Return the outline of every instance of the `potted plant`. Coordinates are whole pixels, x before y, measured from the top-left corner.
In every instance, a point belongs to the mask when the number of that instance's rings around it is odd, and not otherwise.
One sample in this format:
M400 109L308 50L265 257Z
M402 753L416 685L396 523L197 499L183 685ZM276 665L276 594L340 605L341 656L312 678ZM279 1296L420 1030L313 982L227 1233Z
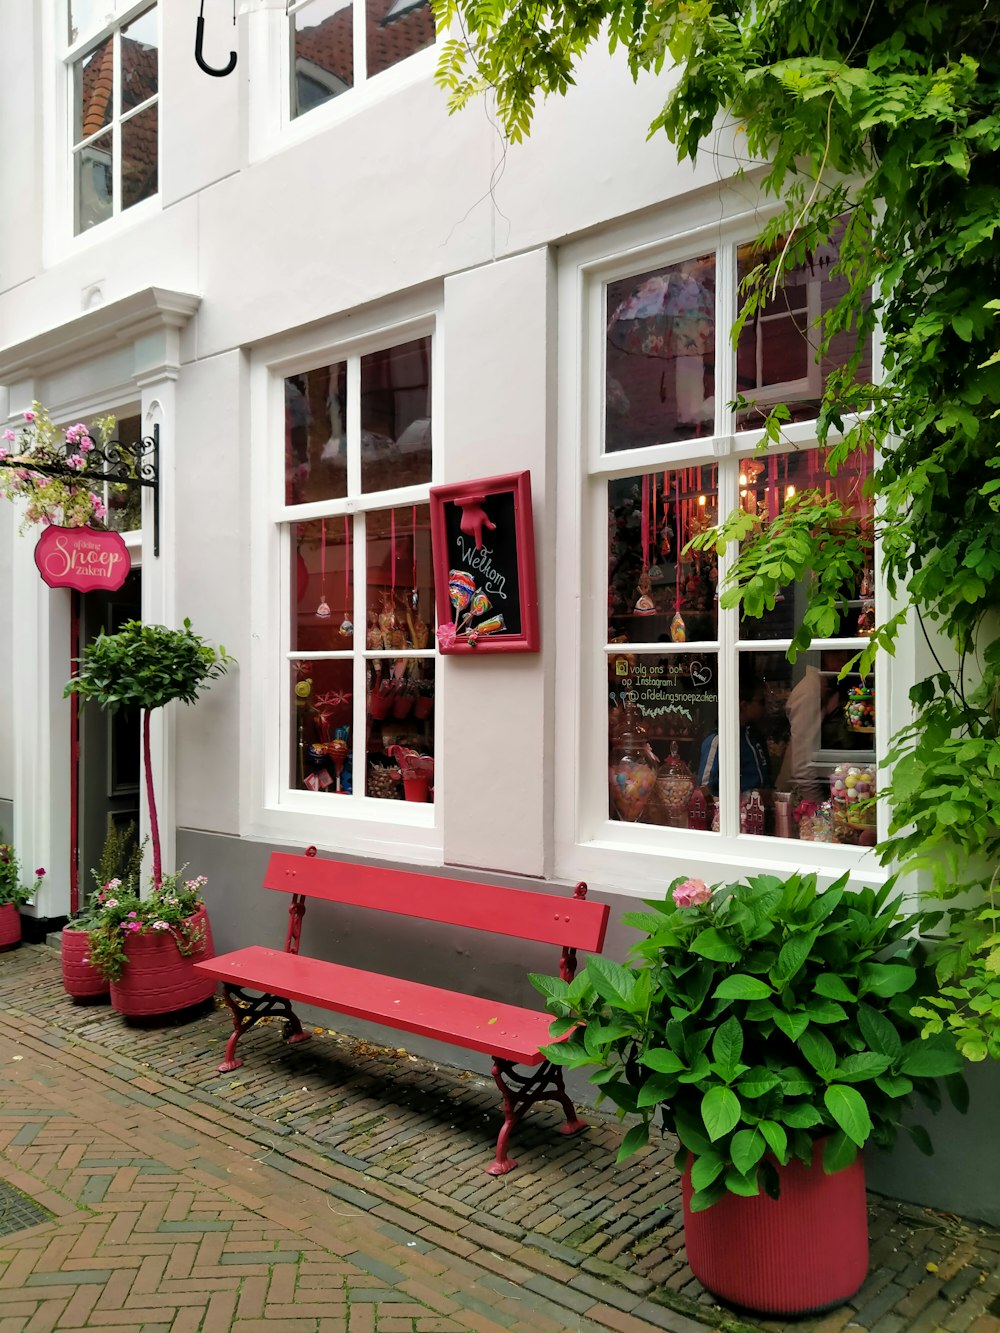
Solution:
M690 1268L708 1290L732 1303L767 1313L796 1314L843 1302L859 1288L867 1271L867 1238L862 1149L867 1142L890 1145L913 1098L940 1105L938 1078L945 1078L956 1105L962 1105L961 1061L949 1037L922 1040L911 1007L934 984L914 945L913 932L925 919L901 914L889 887L848 891L845 876L821 894L814 874L793 874L784 881L764 875L710 889L699 880L676 880L667 897L623 918L644 933L628 966L594 957L572 982L533 976L555 1017L553 1036L569 1036L544 1050L549 1061L568 1068L594 1067L593 1082L620 1110L641 1117L623 1138L620 1161L645 1145L654 1114L678 1140L677 1166L682 1170L685 1238ZM923 1128L907 1126L919 1148L931 1151Z
M180 630L130 620L114 635L99 634L86 648L65 691L93 701L110 710L134 707L141 709L143 766L150 823L152 882L150 898L142 900L127 892L122 899L119 884L103 895L100 917L100 934L117 929L116 941L95 949L92 930L90 959L112 982L112 1003L125 1015L165 1013L192 1005L214 993L214 983L193 973L183 984L173 977L170 988L164 988L162 959L167 955L180 957L179 974L190 972L190 960L211 956L211 935L200 893L179 885L176 875L164 878L150 754L150 718L152 711L178 699L190 705L210 682L226 672L233 660L221 645L216 650L193 632L187 619ZM114 915L121 901L130 902L121 922ZM157 941L168 936L171 945L157 948ZM201 886L205 881L200 877L184 884ZM147 919L146 904L153 915Z
M22 934L19 908L31 900L40 888L45 872L44 868L36 868L34 884L30 887L22 885L20 865L13 846L0 840L0 951L7 951L20 945Z
M97 886L98 897L89 901L86 908L68 921L61 932L61 964L64 988L75 1004L108 998L110 981L95 965L91 958L91 933L97 929L100 919L100 897L112 883L123 886L123 896L139 897L143 845L138 844L136 827L133 821L120 828L109 815L107 833L97 867L91 871Z

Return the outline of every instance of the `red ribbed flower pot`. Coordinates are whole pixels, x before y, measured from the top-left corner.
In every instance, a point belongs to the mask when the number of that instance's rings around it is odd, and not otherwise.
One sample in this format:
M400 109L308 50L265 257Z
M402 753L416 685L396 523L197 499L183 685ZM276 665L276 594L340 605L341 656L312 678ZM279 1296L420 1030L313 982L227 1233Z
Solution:
M76 1003L107 997L109 990L109 981L89 962L90 936L87 931L64 928L61 935L61 958L64 989Z
M216 980L199 975L193 969L193 963L215 956L211 930L206 910L203 906L187 922L193 928L204 926L205 934L201 945L187 957L180 953L171 932L151 932L133 935L126 945L129 960L125 965L119 980L110 984L112 1007L125 1017L144 1017L176 1012L209 999L216 990Z
M777 1168L781 1181L780 1199L774 1200L764 1194L748 1198L727 1194L711 1208L697 1213L690 1213L690 1169L686 1170L682 1180L686 1250L690 1269L708 1291L734 1305L765 1314L798 1315L839 1305L856 1293L867 1275L868 1241L864 1172L861 1155L847 1169L827 1176L822 1169L822 1141L816 1141L811 1169L796 1160Z
M0 907L0 951L7 951L18 946L22 938L20 917L17 907L13 904L5 904Z

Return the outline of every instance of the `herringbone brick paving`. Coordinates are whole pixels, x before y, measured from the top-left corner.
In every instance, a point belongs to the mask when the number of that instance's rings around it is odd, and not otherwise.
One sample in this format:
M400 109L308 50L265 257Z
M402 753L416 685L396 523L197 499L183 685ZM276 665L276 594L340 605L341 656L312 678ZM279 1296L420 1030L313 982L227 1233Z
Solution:
M645 1330L703 1333L706 1325L737 1330L740 1320L714 1305L686 1267L670 1145L655 1145L623 1168L613 1165L620 1125L596 1113L586 1137L566 1140L554 1132L558 1117L540 1107L518 1135L519 1171L498 1181L484 1174L497 1121L496 1089L484 1079L322 1031L305 1046L286 1048L273 1027L248 1034L243 1068L221 1076L215 1069L230 1025L227 1012L210 1012L180 1026L137 1030L104 1007L74 1007L63 994L57 955L39 945L0 957L0 998L8 1018L0 1041L0 1176L54 1213L52 1221L0 1240L0 1333L107 1328L199 1333L281 1333L446 1333L508 1329L518 1333L641 1333ZM798 1322L803 1333L835 1333L852 1326L878 1333L1000 1333L1000 1237L952 1217L872 1198L873 1272L853 1303L824 1318Z

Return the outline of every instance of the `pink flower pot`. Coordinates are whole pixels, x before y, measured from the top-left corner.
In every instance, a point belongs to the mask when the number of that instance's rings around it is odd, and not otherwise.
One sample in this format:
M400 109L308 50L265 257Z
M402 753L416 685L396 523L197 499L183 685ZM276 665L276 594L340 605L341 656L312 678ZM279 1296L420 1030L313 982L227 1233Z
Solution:
M201 944L192 954L185 956L180 953L172 932L151 932L133 935L126 944L128 958L119 980L110 984L112 1008L127 1017L145 1017L175 1012L208 1000L215 992L218 983L193 971L193 963L215 956L208 914L203 906L187 922L192 927L204 926L205 934Z
M782 1186L777 1201L764 1194L748 1198L727 1193L706 1211L692 1213L689 1206L692 1193L689 1166L682 1181L686 1252L690 1269L708 1291L733 1305L771 1315L799 1315L836 1306L848 1300L864 1282L868 1265L868 1240L864 1171L860 1154L850 1167L828 1176L822 1168L822 1139L815 1142L811 1168L794 1159L777 1170Z
M429 779L425 776L403 778L404 797L407 801L426 802L428 798L429 786Z
M17 908L14 904L5 904L0 907L0 951L9 951L19 946L22 936L20 915Z
M415 701L413 711L414 717L418 720L425 720L431 715L434 705L434 701L432 697L428 696L418 696Z
M373 692L369 697L368 710L371 717L377 720L383 720L388 717L393 705L393 695L384 693Z
M110 982L89 962L90 936L85 930L63 929L61 937L61 958L64 987L75 1003L108 997Z
M392 709L392 715L394 719L402 720L408 717L413 707L414 701L413 696L408 694L402 694L396 696L393 702Z

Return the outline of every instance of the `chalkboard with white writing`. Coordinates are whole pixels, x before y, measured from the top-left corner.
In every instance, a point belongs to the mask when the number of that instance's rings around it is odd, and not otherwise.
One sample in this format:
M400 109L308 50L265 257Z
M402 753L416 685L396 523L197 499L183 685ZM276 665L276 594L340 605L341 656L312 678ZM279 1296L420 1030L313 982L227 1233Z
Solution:
M439 628L438 641L442 652L531 651L537 649L537 612L529 476L528 472L509 476L431 489L431 518Z

